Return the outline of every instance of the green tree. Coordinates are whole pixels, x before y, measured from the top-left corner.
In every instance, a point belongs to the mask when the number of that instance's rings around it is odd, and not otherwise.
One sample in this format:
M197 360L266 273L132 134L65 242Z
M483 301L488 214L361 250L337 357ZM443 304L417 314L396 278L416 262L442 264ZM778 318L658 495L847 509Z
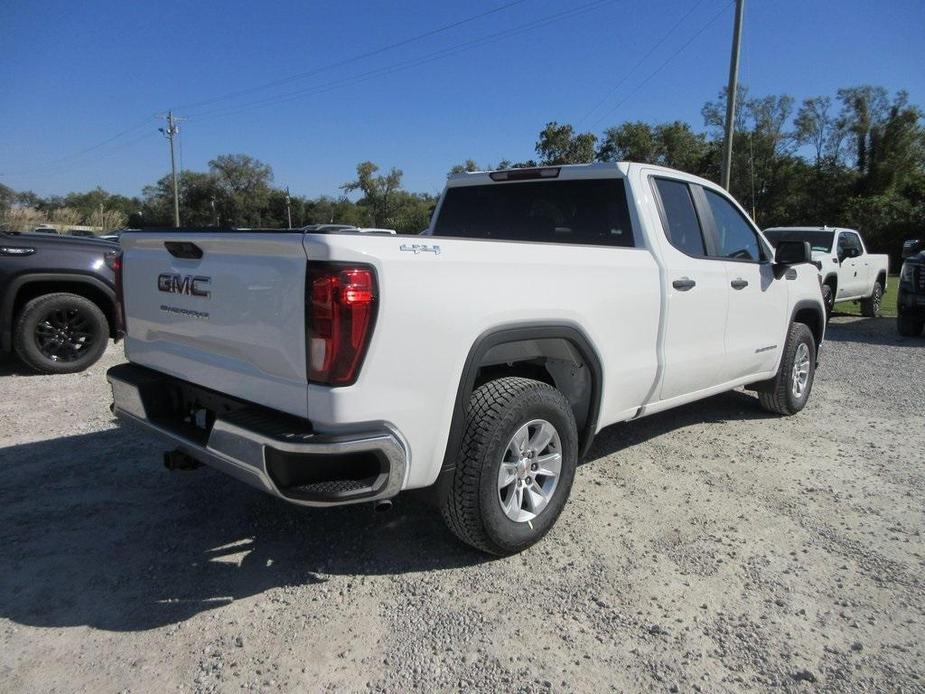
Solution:
M678 121L653 126L645 122L625 122L624 124L606 129L597 152L598 161L629 161L667 166L697 174L703 174L706 170L706 161L709 149L704 135L695 133L688 124Z
M272 167L246 154L230 154L219 156L209 162L210 172L221 195L219 202L222 223L236 226L251 227L263 226L270 195L273 176Z
M399 191L403 172L393 167L386 175L376 175L380 168L372 162L367 161L356 165L357 176L355 180L344 183L340 188L346 193L361 191L362 197L356 204L367 211L368 225L379 227L385 226L390 215L395 211L397 199L396 193Z
M479 167L475 161L471 159L467 159L464 163L455 165L450 170L448 175L479 171Z
M591 133L576 134L572 125L558 123L551 120L540 133L534 149L541 160L541 165L556 165L586 163L594 160L597 137Z
M12 207L16 199L16 193L10 188L0 183L0 214L4 213Z

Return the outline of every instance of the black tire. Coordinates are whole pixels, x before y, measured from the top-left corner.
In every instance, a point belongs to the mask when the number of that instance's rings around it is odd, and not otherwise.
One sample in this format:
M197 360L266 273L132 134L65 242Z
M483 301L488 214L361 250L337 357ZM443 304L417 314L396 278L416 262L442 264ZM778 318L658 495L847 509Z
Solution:
M505 377L484 384L473 393L466 410L465 432L449 488L441 504L443 517L450 530L462 541L482 551L496 555L510 555L526 549L541 539L557 520L568 498L576 471L578 443L576 424L568 402L563 394L551 386L542 382L518 377ZM534 420L544 420L554 426L561 443L561 466L558 481L545 507L529 522L516 522L506 515L499 497L499 472L511 439L524 425Z
M871 296L860 301L861 312L863 316L871 318L878 317L880 313L883 292L883 288L880 282L875 281Z
M15 352L25 364L39 372L53 374L76 373L84 370L93 364L101 357L107 346L109 337L109 326L105 315L93 302L79 295L60 292L37 297L26 304L17 317L13 337ZM58 341L58 335L67 335L66 339Z
M809 327L802 323L792 323L789 330L780 366L777 375L762 388L758 392L760 404L767 411L782 415L792 415L803 409L807 402L813 385L816 360L816 349L815 340ZM793 383L794 365L800 346L805 344L809 360L807 379L799 396L795 391Z
M822 296L825 310L826 320L827 322L830 318L834 308L834 292L831 284L822 284Z
M918 337L922 332L925 321L908 316L899 316L897 319L897 328L900 335L908 337Z

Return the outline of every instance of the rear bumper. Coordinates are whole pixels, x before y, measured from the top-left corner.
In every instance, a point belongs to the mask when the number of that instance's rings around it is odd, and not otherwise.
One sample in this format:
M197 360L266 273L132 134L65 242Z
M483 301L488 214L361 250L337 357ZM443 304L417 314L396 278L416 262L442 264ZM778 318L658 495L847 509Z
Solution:
M268 493L299 505L324 507L380 500L395 496L403 485L408 457L398 437L387 428L341 434L317 434L309 421L229 397L133 364L122 364L110 369L107 374L113 393L112 411L119 417L158 435L189 456Z

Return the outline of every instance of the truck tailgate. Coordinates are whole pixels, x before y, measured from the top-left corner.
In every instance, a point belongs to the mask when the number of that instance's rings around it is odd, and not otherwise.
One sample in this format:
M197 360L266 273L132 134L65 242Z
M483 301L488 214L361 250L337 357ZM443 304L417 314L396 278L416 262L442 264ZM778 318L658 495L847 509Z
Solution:
M300 232L143 232L123 234L123 286L127 333L124 350L129 360L205 387L307 418L305 331L305 284L307 261Z

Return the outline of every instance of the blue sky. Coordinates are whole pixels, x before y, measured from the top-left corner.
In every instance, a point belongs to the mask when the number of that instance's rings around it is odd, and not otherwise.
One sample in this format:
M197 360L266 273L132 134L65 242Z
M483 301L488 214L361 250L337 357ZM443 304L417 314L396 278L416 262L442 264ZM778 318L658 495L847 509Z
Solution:
M573 0L470 0L466 2L380 2L345 0L336 3L211 1L183 2L5 0L0 6L0 183L49 195L96 187L131 195L169 170L169 154L154 116L171 108L190 119L181 125L182 166L205 171L209 159L220 153L248 153L272 165L276 183L306 195L335 194L363 159L402 169L407 190L438 193L450 166L471 157L483 165L532 157L536 134L550 119L597 131L626 120L687 120L700 129L702 103L715 97L727 79L733 10L729 0ZM925 107L925 3L921 0L747 0L741 78L754 94L831 95L841 86L871 83L908 91L913 102ZM497 12L363 59L350 59L497 8ZM205 104L201 102L243 90L247 92ZM294 78L263 90L257 86Z

